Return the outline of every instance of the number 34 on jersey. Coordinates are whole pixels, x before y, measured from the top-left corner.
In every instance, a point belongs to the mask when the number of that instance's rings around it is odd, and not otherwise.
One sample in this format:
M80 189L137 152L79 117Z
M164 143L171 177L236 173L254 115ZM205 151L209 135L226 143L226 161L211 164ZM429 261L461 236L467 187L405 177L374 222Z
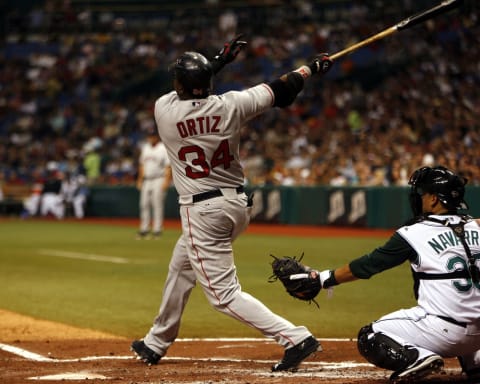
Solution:
M228 140L224 139L219 144L210 159L208 159L203 149L197 145L190 145L181 147L178 153L178 157L182 161L192 164L185 167L186 176L193 179L208 177L212 169L221 166L225 169L230 168L231 162L234 161L234 156L231 154Z

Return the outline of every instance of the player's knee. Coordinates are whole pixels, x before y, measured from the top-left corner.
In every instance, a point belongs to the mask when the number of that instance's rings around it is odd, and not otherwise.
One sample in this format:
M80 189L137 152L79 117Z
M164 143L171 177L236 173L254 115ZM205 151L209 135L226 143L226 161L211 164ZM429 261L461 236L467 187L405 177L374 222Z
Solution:
M402 370L418 359L418 350L412 347L403 346L388 336L380 332L374 332L371 325L371 324L364 327L359 331L357 344L360 354L368 361L378 367L395 371Z
M215 295L210 302L214 309L220 312L227 312L231 311L231 306L234 305L233 302L239 299L239 292L238 286L227 289L219 289L215 290ZM240 294L242 296L244 294Z

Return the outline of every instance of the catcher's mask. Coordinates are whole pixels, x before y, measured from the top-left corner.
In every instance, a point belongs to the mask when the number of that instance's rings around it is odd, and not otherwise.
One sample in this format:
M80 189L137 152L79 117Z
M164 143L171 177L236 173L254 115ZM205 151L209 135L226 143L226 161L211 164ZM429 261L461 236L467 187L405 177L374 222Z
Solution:
M204 98L208 96L212 89L213 70L210 61L200 53L188 51L184 53L170 66L169 70L172 71L174 77L190 95L193 98Z
M411 186L410 195L410 203L412 211L415 216L419 216L423 213L422 206L422 202L421 198L424 193L428 193L436 195L440 201L451 213L455 213L459 210L464 210L468 209L468 205L464 200L465 186L468 180L464 177L456 174L450 170L442 166L434 167L422 167L415 171L411 176L409 182Z

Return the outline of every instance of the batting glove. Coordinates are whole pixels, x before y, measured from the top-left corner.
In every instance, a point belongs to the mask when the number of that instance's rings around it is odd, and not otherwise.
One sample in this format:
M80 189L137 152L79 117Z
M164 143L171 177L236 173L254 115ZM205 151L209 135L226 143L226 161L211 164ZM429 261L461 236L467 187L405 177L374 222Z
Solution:
M318 55L317 55L308 66L310 68L312 75L319 74L324 74L328 72L333 64L333 61L329 59L329 54L327 53L322 53Z
M212 62L214 73L216 73L222 69L225 65L235 60L235 59L243 48L247 45L247 41L240 40L243 36L243 34L239 34L234 38L230 41L225 43L223 47L219 52L214 58Z

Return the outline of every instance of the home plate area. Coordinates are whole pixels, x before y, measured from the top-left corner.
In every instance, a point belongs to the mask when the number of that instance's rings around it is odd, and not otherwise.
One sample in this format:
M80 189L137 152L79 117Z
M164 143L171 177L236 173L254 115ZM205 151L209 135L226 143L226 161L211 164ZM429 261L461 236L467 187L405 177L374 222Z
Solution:
M84 381L90 383L127 383L131 384L154 383L164 384L177 383L194 384L205 383L252 384L275 383L289 384L298 383L362 383L366 384L387 383L391 372L376 368L366 362L358 353L355 340L320 339L323 349L305 361L296 372L271 373L270 366L282 358L283 350L276 343L263 339L181 339L174 343L165 357L155 366L147 366L135 358L129 350L130 339L86 339L75 340L18 341L0 344L0 383L21 384L32 382L52 383ZM467 383L460 373L460 368L456 359L446 359L445 371L420 381L424 383Z

